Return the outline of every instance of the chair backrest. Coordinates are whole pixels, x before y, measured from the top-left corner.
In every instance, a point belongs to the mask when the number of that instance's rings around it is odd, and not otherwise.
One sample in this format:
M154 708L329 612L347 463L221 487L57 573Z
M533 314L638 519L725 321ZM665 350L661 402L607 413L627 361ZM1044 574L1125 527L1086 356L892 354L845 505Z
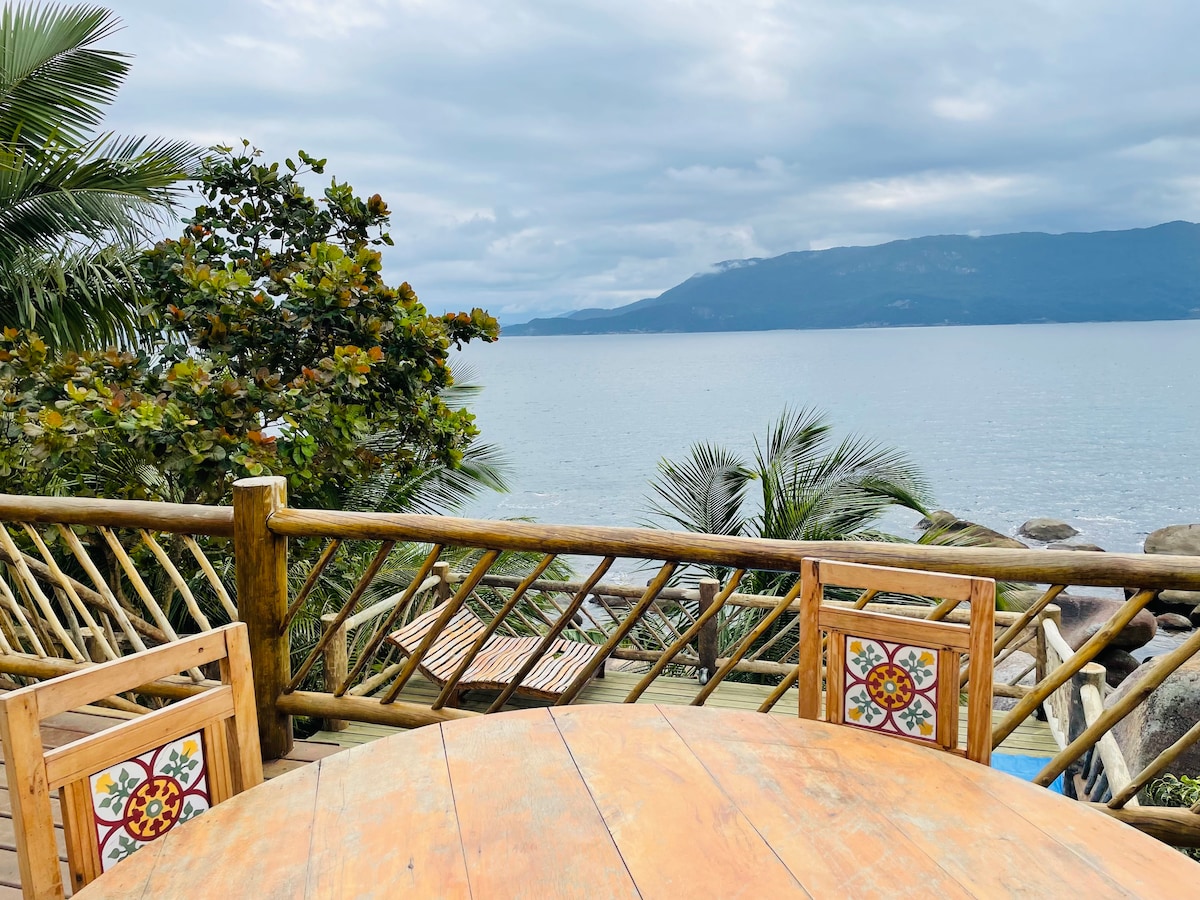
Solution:
M22 888L26 897L62 897L64 892L52 818L51 791L59 792L71 879L76 890L144 845L211 806L263 781L247 632L244 624L235 624L0 695L0 727L16 836ZM41 722L52 716L212 662L219 662L221 684L67 745L47 751L42 746Z
M800 659L799 686L801 718L820 719L821 663L825 656L825 719L952 752L985 764L990 761L995 582L991 579L810 559L801 566ZM826 585L861 590L860 601L884 592L945 600L938 610L943 614L962 601L970 604L969 625L899 616L823 603ZM963 655L969 653L968 676L967 747L959 747L960 668Z

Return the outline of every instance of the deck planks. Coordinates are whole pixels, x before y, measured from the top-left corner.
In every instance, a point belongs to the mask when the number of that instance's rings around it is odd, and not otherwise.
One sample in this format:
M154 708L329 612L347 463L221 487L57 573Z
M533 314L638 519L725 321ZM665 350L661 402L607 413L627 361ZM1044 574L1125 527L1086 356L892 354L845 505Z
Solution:
M1059 750L1045 721L1029 719L1018 727L996 751L1049 758ZM640 679L640 674L610 670L604 679L594 679L585 687L577 700L577 704L621 703ZM706 707L755 711L772 691L771 687L735 682L723 682L706 702ZM664 705L687 705L700 688L694 679L659 676L637 702ZM349 746L370 742L399 730L391 727L351 723L346 730L337 732L322 731L312 736L312 740ZM413 677L399 696L401 700L429 705L436 697L439 689L419 674ZM796 718L798 714L798 695L793 689L773 708L771 714L784 718ZM494 692L478 692L467 695L461 704L462 708L483 712L496 696ZM545 705L534 698L514 697L509 706L516 708L532 708ZM960 743L966 744L966 712L960 716ZM998 710L993 713L993 722L999 721L1005 713Z

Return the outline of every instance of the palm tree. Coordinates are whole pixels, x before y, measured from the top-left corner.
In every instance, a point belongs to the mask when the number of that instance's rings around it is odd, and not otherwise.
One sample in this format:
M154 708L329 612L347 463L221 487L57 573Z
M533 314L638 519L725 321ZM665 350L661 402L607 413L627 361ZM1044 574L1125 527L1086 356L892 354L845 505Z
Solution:
M682 462L661 461L656 479L650 484L655 495L650 507L651 514L687 531L791 540L895 540L876 529L879 517L888 507L899 506L924 513L929 489L919 470L901 452L853 434L835 444L825 414L811 408L784 412L772 426L764 442L756 438L752 461L719 445L698 442ZM753 508L749 502L750 488L756 482L761 492Z
M650 525L663 523L692 532L789 540L900 540L877 529L879 517L889 508L897 506L924 513L930 494L920 471L899 451L855 435L835 442L825 415L814 409L786 410L770 428L765 440L755 439L752 460L714 443L696 443L682 461L661 460L656 478L651 482ZM742 590L755 594L782 595L795 584L795 574L753 570L742 580ZM736 641L755 626L766 611L748 609L728 627L721 617L722 647ZM784 616L759 642L768 645L778 632L792 626L792 617ZM730 576L728 568L708 567L702 571L720 581ZM758 492L752 501L751 489L757 484Z
M131 340L141 288L136 268L137 248L149 235L149 227L171 211L184 181L197 164L202 151L186 142L92 134L128 72L127 56L96 46L116 30L120 21L103 7L26 4L6 4L0 17L0 325L37 329L51 345L72 347L97 346Z

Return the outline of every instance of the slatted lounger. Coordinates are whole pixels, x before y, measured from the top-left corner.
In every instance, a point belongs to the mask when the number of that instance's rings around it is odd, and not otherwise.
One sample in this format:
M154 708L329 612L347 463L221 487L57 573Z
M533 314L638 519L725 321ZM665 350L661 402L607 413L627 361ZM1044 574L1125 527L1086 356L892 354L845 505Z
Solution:
M458 683L456 693L471 690L503 690L517 675L525 663L533 656L543 636L511 637L492 634L475 657ZM516 693L551 700L561 696L580 672L588 667L597 649L594 645L558 638L517 687ZM475 641L486 629L486 624L464 605L451 618L419 663L422 674L443 687L457 669ZM444 608L444 603L423 614L387 638L408 657L414 653Z

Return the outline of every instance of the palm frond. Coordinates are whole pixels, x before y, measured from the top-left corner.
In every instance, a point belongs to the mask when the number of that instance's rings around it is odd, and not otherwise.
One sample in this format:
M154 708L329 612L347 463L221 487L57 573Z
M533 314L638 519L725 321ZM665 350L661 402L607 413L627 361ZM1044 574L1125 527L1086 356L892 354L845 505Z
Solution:
M745 525L742 509L749 483L755 476L740 456L722 447L705 443L695 444L683 462L677 463L664 459L658 463L658 474L650 486L657 498L650 498L649 510L653 516L668 520L688 531L704 533L737 535L743 533Z
M101 121L104 108L112 102L129 68L128 55L95 46L118 30L119 20L111 11L95 5L65 6L61 5L6 4L0 17L0 140L16 140L30 147L40 147L55 136L71 142L80 141Z

